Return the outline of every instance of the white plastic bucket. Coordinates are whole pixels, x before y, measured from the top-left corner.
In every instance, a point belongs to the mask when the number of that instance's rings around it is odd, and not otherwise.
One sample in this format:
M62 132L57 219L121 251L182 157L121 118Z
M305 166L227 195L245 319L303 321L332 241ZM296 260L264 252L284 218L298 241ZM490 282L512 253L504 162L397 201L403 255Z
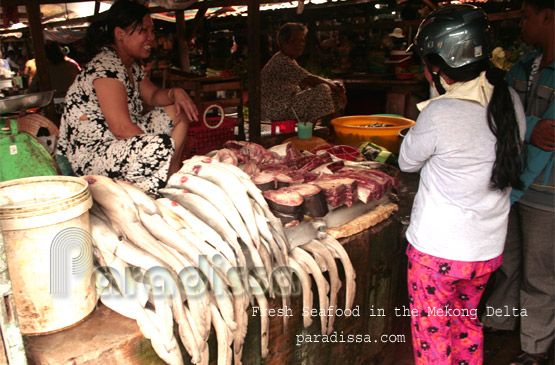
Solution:
M87 182L81 178L65 176L41 176L12 180L0 183L0 223L21 332L26 335L34 335L50 333L66 328L81 321L94 310L97 299L93 279L92 244L88 211L92 205L92 199Z

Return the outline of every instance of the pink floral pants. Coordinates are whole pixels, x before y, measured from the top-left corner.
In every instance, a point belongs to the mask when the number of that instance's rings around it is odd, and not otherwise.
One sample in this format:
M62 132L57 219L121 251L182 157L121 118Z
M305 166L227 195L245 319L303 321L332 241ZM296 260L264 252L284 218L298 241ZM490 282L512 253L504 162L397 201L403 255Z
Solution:
M422 253L409 244L407 250L408 260L408 289L411 314L412 339L416 364L483 364L483 334L477 311L479 302L490 275L502 263L502 256L487 261L473 262L467 262L448 260Z

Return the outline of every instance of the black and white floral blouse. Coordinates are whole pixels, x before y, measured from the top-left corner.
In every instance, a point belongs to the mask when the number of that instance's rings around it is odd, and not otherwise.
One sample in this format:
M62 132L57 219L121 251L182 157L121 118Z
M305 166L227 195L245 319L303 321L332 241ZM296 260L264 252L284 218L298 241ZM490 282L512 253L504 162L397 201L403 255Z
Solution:
M65 99L66 105L62 116L58 146L58 153L67 157L76 175L98 174L129 181L152 193L164 186L167 177L170 161L174 152L174 143L170 137L173 127L172 119L159 107L143 115L143 103L139 91L139 84L145 77L144 72L136 62L132 67L132 82L123 64L115 52L108 48L103 48L99 54L87 64L69 89ZM130 117L146 134L119 140L112 134L101 110L93 85L93 81L100 78L112 78L118 80L125 86Z

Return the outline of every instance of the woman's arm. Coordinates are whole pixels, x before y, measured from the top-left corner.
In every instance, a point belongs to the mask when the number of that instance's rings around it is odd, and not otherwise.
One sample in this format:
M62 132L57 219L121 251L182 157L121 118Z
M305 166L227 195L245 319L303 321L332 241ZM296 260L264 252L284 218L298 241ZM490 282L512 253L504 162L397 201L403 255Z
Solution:
M176 116L179 116L183 111L189 121L194 121L198 119L198 111L197 107L187 93L181 88L162 89L157 87L147 78L144 78L139 85L141 98L149 105L154 106L165 106L174 104L176 108Z
M343 91L341 87L331 81L314 75L310 75L303 80L300 85L303 88L308 87L312 87L316 86L320 84L325 84L329 86L333 93L334 92L338 92L340 88L342 92Z
M111 78L101 78L93 81L93 85L98 99L100 108L104 116L110 130L118 140L139 135L144 133L131 119L128 108L126 91L124 85L118 80Z
M425 108L418 117L414 126L409 131L401 144L398 163L401 170L405 172L418 172L429 158L434 154L437 144L437 132L433 122L431 119L428 111Z
M334 94L341 96L346 103L346 97L344 88L338 83L333 82L324 78L319 77L314 75L310 75L303 80L300 84L301 88L312 87L322 84L326 84Z

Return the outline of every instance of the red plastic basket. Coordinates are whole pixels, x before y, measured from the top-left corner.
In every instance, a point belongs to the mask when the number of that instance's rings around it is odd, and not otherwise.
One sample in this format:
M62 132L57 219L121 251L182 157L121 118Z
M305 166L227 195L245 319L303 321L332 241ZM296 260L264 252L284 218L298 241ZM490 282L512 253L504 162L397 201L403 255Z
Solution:
M217 124L220 122L221 117L210 117L206 119L206 124L202 121L190 123L189 128L188 135L183 156L185 159L195 155L203 155L214 150L221 149L226 141L234 140L234 131L236 123L236 118L225 117L220 125Z

